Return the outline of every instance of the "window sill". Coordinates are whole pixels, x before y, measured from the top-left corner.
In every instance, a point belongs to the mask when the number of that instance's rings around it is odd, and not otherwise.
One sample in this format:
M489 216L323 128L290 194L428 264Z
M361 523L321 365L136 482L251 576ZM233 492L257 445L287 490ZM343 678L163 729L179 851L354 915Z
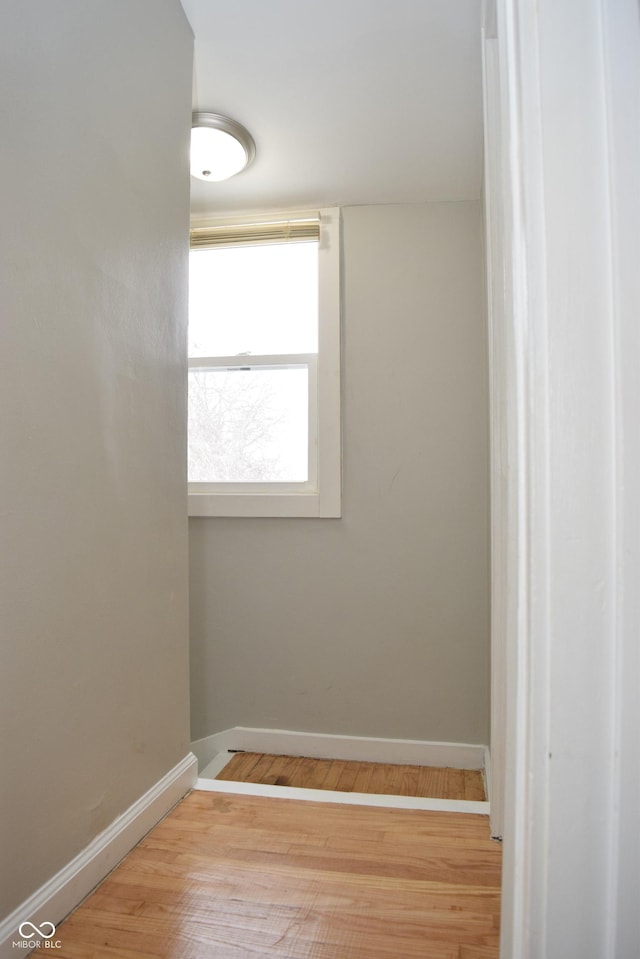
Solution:
M323 497L316 492L306 493L188 493L189 517L205 517L304 518L341 518L341 498L339 493Z

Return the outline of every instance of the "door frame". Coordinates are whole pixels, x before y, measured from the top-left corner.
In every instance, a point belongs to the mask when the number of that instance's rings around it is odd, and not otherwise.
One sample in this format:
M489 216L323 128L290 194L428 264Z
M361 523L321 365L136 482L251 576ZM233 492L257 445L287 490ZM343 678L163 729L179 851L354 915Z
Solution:
M587 959L621 959L640 938L638 911L640 768L637 746L640 612L640 440L639 436L640 288L636 259L640 232L640 20L636 0L496 0L494 24L498 65L493 71L500 121L499 142L490 144L499 161L499 241L489 252L488 261L503 307L504 330L495 325L504 361L494 362L493 396L507 406L507 492L494 482L492 500L508 525L499 572L509 578L494 595L494 622L505 624L503 642L494 646L494 678L504 677L495 707L504 754L493 769L505 792L501 828L504 836L501 956L505 959L540 959L563 954Z

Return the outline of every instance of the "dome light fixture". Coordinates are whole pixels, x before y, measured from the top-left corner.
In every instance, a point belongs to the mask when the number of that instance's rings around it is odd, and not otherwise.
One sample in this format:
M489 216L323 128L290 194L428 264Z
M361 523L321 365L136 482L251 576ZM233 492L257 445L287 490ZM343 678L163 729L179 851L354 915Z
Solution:
M192 117L190 174L204 181L217 182L228 179L245 169L252 161L255 155L255 143L248 131L236 121L218 114L203 112L193 112Z

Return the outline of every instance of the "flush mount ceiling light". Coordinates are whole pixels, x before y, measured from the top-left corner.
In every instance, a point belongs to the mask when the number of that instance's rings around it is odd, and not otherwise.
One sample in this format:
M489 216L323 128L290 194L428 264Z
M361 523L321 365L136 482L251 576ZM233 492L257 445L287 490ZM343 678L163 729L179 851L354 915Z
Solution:
M204 181L218 182L232 177L247 167L255 157L255 144L252 137L244 127L229 118L214 113L194 112L192 117L190 174Z

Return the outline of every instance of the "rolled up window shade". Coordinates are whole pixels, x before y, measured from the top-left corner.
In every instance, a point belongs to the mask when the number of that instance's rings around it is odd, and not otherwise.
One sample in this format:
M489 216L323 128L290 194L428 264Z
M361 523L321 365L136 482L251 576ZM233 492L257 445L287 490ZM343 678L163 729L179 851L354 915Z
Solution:
M222 224L213 226L193 228L190 232L190 245L192 249L292 242L319 241L320 225L319 217L266 222L253 222L230 224Z

